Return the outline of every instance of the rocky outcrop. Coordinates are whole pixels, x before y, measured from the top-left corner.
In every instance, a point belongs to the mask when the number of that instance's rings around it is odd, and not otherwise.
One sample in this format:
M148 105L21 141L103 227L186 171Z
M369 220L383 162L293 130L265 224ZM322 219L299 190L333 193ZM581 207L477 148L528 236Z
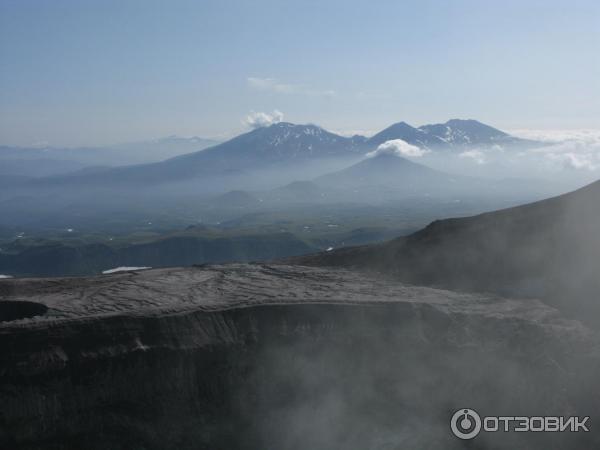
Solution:
M21 449L402 449L406 448L453 449L466 445L449 433L449 418L456 409L470 407L485 415L591 415L592 431L588 433L483 433L467 446L474 449L517 448L598 448L600 437L592 425L599 412L600 341L593 331L535 300L521 300L416 287L347 270L278 265L246 265L240 264L131 272L90 278L0 280L0 305L36 304L35 314L5 316L0 325L0 448Z

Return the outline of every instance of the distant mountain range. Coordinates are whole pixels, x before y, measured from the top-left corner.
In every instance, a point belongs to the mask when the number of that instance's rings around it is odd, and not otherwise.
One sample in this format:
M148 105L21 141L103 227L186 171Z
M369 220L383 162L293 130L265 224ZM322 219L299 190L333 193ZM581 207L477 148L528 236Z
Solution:
M372 146L377 146L389 140L400 139L419 147L433 150L448 149L462 149L477 147L486 147L498 145L504 148L524 147L541 145L539 142L518 138L475 120L452 119L443 124L436 124L426 125L416 128L404 122L394 124L368 139L367 143Z
M43 180L42 184L59 185L64 184L100 185L107 184L138 184L174 182L189 180L204 180L225 176L230 177L249 176L258 171L274 171L282 175L286 169L297 178L304 173L304 179L312 178L309 174L319 170L321 174L345 167L357 162L381 144L390 140L401 139L411 144L434 151L471 148L469 147L500 145L504 148L534 146L538 143L517 138L474 120L463 120L453 119L444 124L430 125L415 128L403 122L391 126L370 138L361 136L345 137L334 134L314 125L297 125L283 122L256 129L204 150L177 156L160 162L62 175ZM324 161L338 161L325 170ZM154 144L160 147L168 144L162 141ZM170 138L169 142L178 142L178 138ZM134 148L140 151L143 147L136 144ZM186 145L193 145L186 141Z
M267 127L259 128L202 151L182 155L161 162L113 168L92 173L75 173L39 180L40 185L60 186L64 184L93 185L133 184L138 185L192 180L201 181L248 176L252 176L257 171L281 171L283 168L300 176L312 162L358 160L365 154L364 138L348 138L336 135L314 125L296 125L288 123L278 123Z
M439 200L454 201L479 198L506 197L504 198L518 197L528 193L534 196L539 192L543 198L542 192L549 187L529 180L494 180L448 173L407 159L395 153L377 152L343 169L330 172L308 181L296 181L271 190L256 192L252 195L247 191L236 190L216 197L213 201L213 205L238 205L247 207L261 203L265 206L283 202L292 203L356 203L377 204L411 198L416 199L434 198Z
M32 148L22 147L0 146L0 176L8 175L34 177L41 177L58 175L77 171L89 167L112 167L161 161L187 153L195 152L217 144L217 141L196 137L187 138L175 136L169 136L162 138L140 142L132 142L101 147L62 148L56 147Z

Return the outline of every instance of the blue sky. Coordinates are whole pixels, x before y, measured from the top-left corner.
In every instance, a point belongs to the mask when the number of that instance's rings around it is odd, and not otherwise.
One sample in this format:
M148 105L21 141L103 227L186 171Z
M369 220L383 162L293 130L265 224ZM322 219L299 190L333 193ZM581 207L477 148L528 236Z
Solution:
M91 145L152 138L172 134L209 136L227 136L244 130L242 119L252 111L282 111L286 120L301 123L311 122L338 131L374 131L401 120L417 125L454 118L475 118L502 128L600 128L600 4L597 0L573 1L302 1L130 1L0 0L0 143L22 145L46 142L52 145Z

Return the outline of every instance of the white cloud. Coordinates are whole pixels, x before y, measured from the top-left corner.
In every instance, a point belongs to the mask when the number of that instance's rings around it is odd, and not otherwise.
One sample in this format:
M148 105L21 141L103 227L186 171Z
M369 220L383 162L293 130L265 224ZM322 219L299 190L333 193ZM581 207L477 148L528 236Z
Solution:
M279 93L292 93L296 91L298 87L294 85L290 84L280 83L276 79L272 78L264 78L248 77L247 80L249 86L253 88L258 90L262 90L271 91Z
M461 158L466 158L474 160L477 164L481 164L479 165L485 164L486 161L485 156L483 152L479 150L469 150L463 152L458 155Z
M579 170L586 169L584 170L594 171L600 169L600 158L598 154L593 154L571 153L563 153L555 154L551 153L546 155L547 158L551 160L559 163L565 168Z
M286 83L280 81L274 78L247 77L247 82L250 87L257 90L272 92L282 94L296 94L314 96L323 96L330 97L335 95L335 90L325 90L315 89L307 85Z
M571 141L589 144L600 144L600 130L594 129L547 130L525 129L520 129L518 130L511 130L510 133L518 137L540 141L550 143L560 143L566 141Z
M282 112L275 109L272 113L261 112L257 112L253 111L249 114L246 117L243 121L244 124L254 129L257 128L266 127L271 125L282 121L284 116Z
M421 157L430 151L429 150L425 150L408 143L401 139L393 139L385 142L379 145L377 149L367 154L368 157L373 157L382 154L390 154L398 156L414 157L415 158Z
M550 144L545 146L537 148L525 153L523 156L542 158L546 164L557 166L556 168L593 171L600 170L600 130L586 129L579 130L519 130L514 133L520 136L538 140Z

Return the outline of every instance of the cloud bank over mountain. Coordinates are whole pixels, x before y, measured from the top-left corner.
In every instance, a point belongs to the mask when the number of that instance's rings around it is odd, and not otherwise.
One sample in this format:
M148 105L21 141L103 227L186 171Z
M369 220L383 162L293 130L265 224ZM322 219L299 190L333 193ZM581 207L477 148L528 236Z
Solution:
M389 140L379 145L377 149L367 154L368 157L374 157L383 154L387 154L405 157L412 157L416 158L421 157L429 152L429 150L423 149L408 143L401 139L392 139L394 140Z
M549 145L532 151L532 153L540 156L545 159L545 164L567 169L593 171L600 171L600 130L588 129L580 130L516 130L514 134L548 143Z
M275 110L271 113L261 112L257 112L253 111L244 118L243 123L253 129L265 127L281 122L283 119L284 115L280 110Z
M461 158L467 158L472 160L476 162L481 165L486 163L486 160L483 152L479 150L466 150L468 151L461 152L458 156Z

